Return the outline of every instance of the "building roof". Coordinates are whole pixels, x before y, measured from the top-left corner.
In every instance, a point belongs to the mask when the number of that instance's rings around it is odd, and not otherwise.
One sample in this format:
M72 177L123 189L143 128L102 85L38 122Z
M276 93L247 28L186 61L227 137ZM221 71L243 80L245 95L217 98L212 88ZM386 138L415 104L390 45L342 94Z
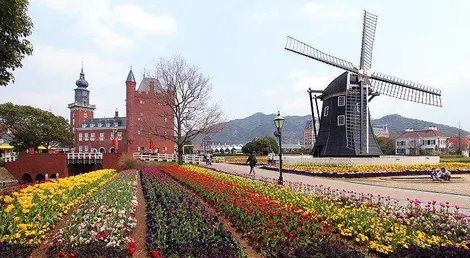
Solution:
M131 67L127 77L126 82L136 82L132 69L132 67Z
M439 137L445 137L444 134L436 129L424 129L422 130L417 130L407 131L398 136L397 139L420 138L424 138Z
M79 78L76 82L76 86L79 87L85 88L89 85L85 78L85 75L83 70L83 66L82 66Z
M119 117L117 118L111 117L109 118L97 118L85 120L82 126L82 128L109 128L122 127L126 127L127 122L127 118L125 117ZM115 122L117 122L117 125L115 125Z
M344 72L336 78L324 89L323 94L319 95L320 99L322 99L328 96L329 95L340 92L342 92L346 91L348 75L348 72Z
M162 92L163 89L158 79L155 78L145 77L141 82L139 86L137 91L142 92L149 92L150 90L150 85L153 81L154 85L154 91L157 92Z

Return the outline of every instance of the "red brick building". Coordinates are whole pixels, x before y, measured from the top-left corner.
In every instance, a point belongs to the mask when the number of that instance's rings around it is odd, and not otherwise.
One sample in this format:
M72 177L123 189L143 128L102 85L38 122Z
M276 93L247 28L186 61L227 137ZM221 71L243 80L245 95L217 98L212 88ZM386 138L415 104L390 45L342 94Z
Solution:
M85 79L85 75L82 68L79 79L76 81L75 98L74 103L69 104L70 114L70 120L74 136L74 152L100 152L104 153L123 152L131 153L138 152L173 153L175 148L173 142L156 136L156 133L160 135L171 135L173 132L169 130L163 130L164 127L171 128L173 121L173 115L170 107L163 104L162 98L167 95L162 94L163 89L157 79L145 77L136 90L136 81L132 69L130 70L125 83L126 97L126 117L121 117L116 109L114 117L98 118L93 117L96 106L89 103L89 96L88 83Z

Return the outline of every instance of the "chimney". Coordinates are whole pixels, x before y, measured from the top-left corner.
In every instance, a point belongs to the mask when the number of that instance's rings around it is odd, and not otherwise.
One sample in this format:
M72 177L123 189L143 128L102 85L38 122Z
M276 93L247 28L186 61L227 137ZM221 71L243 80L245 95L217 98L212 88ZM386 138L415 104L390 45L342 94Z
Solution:
M154 80L150 80L149 84L150 92L150 93L154 93L155 91L155 84Z
M118 109L116 107L115 114L114 118L117 119L119 117L118 113Z

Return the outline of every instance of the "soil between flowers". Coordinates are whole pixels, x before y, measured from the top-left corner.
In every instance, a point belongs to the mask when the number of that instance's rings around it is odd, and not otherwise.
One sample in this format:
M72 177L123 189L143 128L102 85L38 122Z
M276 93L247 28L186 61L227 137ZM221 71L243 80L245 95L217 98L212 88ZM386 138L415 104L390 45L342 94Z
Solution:
M77 210L81 203L79 203L73 207L68 210L68 211L52 229L45 235L45 239L39 246L34 249L30 256L32 258L45 258L49 257L48 254L50 243L49 241L53 239L53 238L60 230L66 226L67 226L69 220L73 213Z
M147 225L146 218L145 201L142 190L142 186L140 176L138 176L138 172L136 171L132 172L132 174L137 176L137 190L136 192L138 205L136 206L135 216L137 220L137 226L133 231L131 235L136 243L136 251L132 257L138 258L145 257L149 257L147 253L146 244L146 239Z

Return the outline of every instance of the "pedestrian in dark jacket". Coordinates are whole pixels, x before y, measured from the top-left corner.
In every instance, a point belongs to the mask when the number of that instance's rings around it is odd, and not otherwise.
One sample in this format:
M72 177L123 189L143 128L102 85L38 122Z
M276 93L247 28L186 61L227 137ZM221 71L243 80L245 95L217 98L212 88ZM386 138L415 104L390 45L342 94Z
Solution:
M247 163L249 164L250 168L249 176L252 172L254 177L255 173L254 168L256 166L257 160L253 152L252 151L246 162Z

